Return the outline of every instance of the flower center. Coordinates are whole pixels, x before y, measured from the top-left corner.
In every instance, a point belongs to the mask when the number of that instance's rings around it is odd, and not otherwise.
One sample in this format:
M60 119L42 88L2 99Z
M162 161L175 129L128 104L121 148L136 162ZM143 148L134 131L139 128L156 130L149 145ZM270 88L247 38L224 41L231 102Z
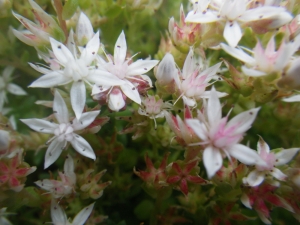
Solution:
M58 140L59 141L68 140L66 141L71 141L73 138L73 132L74 130L71 124L65 124L63 123L59 125L59 127L54 130L54 134L57 136Z

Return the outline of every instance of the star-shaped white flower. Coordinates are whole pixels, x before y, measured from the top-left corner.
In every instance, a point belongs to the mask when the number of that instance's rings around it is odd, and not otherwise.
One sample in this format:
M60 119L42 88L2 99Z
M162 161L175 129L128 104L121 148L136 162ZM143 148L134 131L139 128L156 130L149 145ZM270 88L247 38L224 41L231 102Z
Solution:
M25 95L27 94L22 88L15 84L11 83L12 78L11 77L12 72L13 74L14 67L8 66L4 69L2 76L0 76L0 112L2 112L4 103L8 100L7 99L6 96L7 92L15 95Z
M98 57L98 65L99 70L106 71L110 73L119 78L119 80L123 82L122 84L114 83L116 84L107 85L103 83L104 86L94 86L92 93L94 95L110 90L117 86L127 97L138 104L141 104L141 98L139 92L139 83L146 83L151 84L151 79L144 74L151 70L159 61L157 60L143 60L141 59L131 63L132 58L126 59L127 50L127 46L124 32L122 31L117 40L114 50L114 54L113 58L107 55L108 62L104 61L102 58ZM122 94L119 92L113 95L109 94L107 103L112 101L110 98L114 98L113 102L121 102L118 104L110 103L111 106L113 106L112 110L117 111L124 107L124 102Z
M213 87L210 93L210 96L207 104L204 109L204 114L200 111L198 111L198 119L189 119L186 121L195 133L202 141L199 143L205 147L203 154L203 162L209 178L213 177L217 171L222 167L223 157L234 157L244 164L249 165L260 164L260 158L256 152L248 147L239 143L245 133L251 126L260 108L255 108L241 113L233 118L228 123L228 116L222 118L222 108L217 93Z
M259 40L258 40L256 45L253 51L247 50L252 53L253 57L249 55L239 48L234 48L225 44L221 44L222 49L234 57L246 63L246 65L241 67L244 74L248 76L257 77L279 72L281 73L284 69L291 61L293 54L296 52L300 45L300 35L295 38L293 42L286 42L283 40L280 46L276 52L276 45L274 37L270 39L265 49L262 46Z
M243 180L244 183L250 186L257 186L261 184L264 180L266 175L270 174L270 175L279 180L284 181L287 177L287 175L286 175L279 170L276 166L280 166L285 164L289 162L298 152L300 149L298 148L285 149L281 149L281 150L276 152L274 151L270 151L270 149L267 143L260 137L257 146L258 153L260 157L266 164L267 165L256 165L254 170L249 173L249 175L245 178Z
M40 181L36 181L35 184L39 186L41 188L51 193L54 198L61 198L72 193L74 189L76 182L76 175L74 172L74 161L70 155L69 154L65 160L63 174L62 172L58 172L59 175L61 180L45 179Z
M225 39L230 46L235 47L238 43L242 37L242 32L240 24L243 24L254 21L266 20L267 19L271 21L276 21L279 25L287 23L292 20L292 15L283 8L279 7L269 6L263 6L255 8L248 9L248 6L251 1L245 0L225 0L221 1L214 1L209 5L216 10L208 9L204 7L194 7L194 10L188 13L186 17L186 22L209 23L219 21L225 22L225 25L223 35ZM202 5L208 5L208 1L205 0ZM198 1L195 1L194 4L198 4ZM278 21L279 16L282 21Z
M55 199L52 199L51 204L51 216L53 225L81 225L85 224L93 209L95 203L93 203L81 210L75 217L72 222L69 222L65 213L63 210L56 201Z
M109 72L97 69L97 67L93 63L97 56L97 53L100 45L99 32L93 35L84 48L80 48L81 52L79 57L76 56L78 55L73 36L73 32L71 30L68 41L68 47L52 38L49 39L52 47L53 53L57 62L61 68L54 70L50 70L30 63L31 66L38 71L45 74L44 75L32 83L29 87L37 87L48 88L72 83L70 94L71 104L77 118L80 119L86 100L86 91L85 82L92 87L93 84L110 85L117 84L123 84L124 82L120 80Z
M27 125L32 129L38 132L51 134L55 135L46 143L50 144L48 148L46 153L45 158L44 168L46 168L56 161L67 144L69 142L76 151L81 154L87 157L95 160L96 157L94 152L90 145L86 140L76 133L90 125L95 119L100 112L101 111L94 111L82 113L81 119L73 118L75 119L69 118L69 113L66 105L62 97L56 89L55 92L53 106L53 111L58 124L41 119L22 119L21 121Z
M221 65L221 62L213 66L206 69L202 70L194 56L193 48L191 48L186 58L182 71L179 71L180 81L177 85L181 96L185 104L191 107L195 107L197 104L197 100L204 98L209 98L210 92L205 89L213 83L210 83L212 79L216 79L216 74L219 69ZM227 93L217 92L218 97L223 97L227 95Z

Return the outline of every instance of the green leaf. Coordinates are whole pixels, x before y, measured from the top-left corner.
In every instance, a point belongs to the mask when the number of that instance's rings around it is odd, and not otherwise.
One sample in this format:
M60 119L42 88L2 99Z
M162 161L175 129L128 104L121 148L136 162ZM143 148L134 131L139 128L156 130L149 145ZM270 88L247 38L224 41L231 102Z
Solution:
M65 20L70 19L76 11L78 6L79 6L79 1L77 0L68 0L64 6L63 7L62 18Z
M154 209L154 203L149 200L145 200L143 201L139 204L138 204L134 210L135 215L140 219L142 220L147 219L149 218L151 214Z
M109 18L114 18L118 16L122 11L122 8L121 7L117 5L115 5L111 6L106 12L105 15Z

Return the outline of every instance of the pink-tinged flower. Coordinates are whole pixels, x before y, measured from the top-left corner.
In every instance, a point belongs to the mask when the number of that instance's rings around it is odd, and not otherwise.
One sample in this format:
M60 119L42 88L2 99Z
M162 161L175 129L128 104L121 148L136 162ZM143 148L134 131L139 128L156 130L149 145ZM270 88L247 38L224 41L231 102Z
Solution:
M35 184L39 186L41 188L49 192L55 198L61 198L74 192L76 181L76 175L74 172L74 162L71 156L69 154L66 159L64 164L64 168L63 172L58 172L60 179L60 180L45 179L40 181L36 181Z
M180 9L180 20L179 24L176 23L173 16L169 21L169 25L168 27L170 35L170 36L175 47L185 52L188 52L190 47L194 45L198 40L199 43L202 29L200 24L187 24L185 21L185 14L183 10L183 6L181 4Z
M180 190L183 194L187 195L189 192L188 187L188 183L201 184L207 184L207 181L200 177L198 174L199 173L198 160L193 160L193 161L186 163L175 162L171 163L171 168L168 174L168 177L166 181L169 184L177 184L176 188Z
M1 158L7 154L8 153L8 149L10 144L10 139L9 132L8 132L4 130L0 130L0 158Z
M251 209L253 208L258 214L258 215L262 221L266 224L271 224L270 219L270 210L266 204L266 201L274 206L285 208L287 210L291 212L294 212L292 207L291 206L287 201L275 194L274 193L277 188L276 186L273 186L269 184L262 184L262 185L254 187L248 188L246 187L244 192L241 198L241 203L242 201L243 205Z
M68 49L66 46L52 38L50 40L53 52L61 68L57 70L49 70L45 68L39 67L33 64L30 64L33 68L40 72L46 74L41 77L32 83L29 87L37 87L48 88L72 83L70 94L71 104L77 118L80 119L85 105L86 97L86 90L85 83L91 86L94 84L103 84L107 85L124 83L108 72L99 70L93 64L93 62L96 58L100 43L99 38L99 32L97 32L81 52L80 57L77 57L76 47L73 41L73 49ZM70 39L73 36L71 31Z
M132 62L132 58L126 59L127 50L127 46L124 32L122 31L117 40L115 45L114 52L114 57L108 56L107 57L108 62L104 61L101 57L97 57L98 63L98 69L105 72L109 73L113 76L118 78L119 82L108 84L104 82L102 85L95 85L92 92L94 99L98 100L102 93L106 94L107 101L111 110L118 111L125 106L125 100L123 94L130 99L138 104L142 104L141 103L140 93L146 91L141 89L141 87L147 86L146 89L151 87L151 79L144 74L151 70L158 62L158 60L137 60L136 62ZM111 93L115 86L119 89L118 93Z
M209 98L210 94L210 91L206 91L206 88L211 85L210 81L217 78L216 74L219 69L221 65L221 62L215 65L204 70L203 71L201 67L194 56L194 52L192 48L191 48L186 58L182 71L179 71L179 78L180 76L179 82L176 82L179 98L182 97L185 104L191 107L195 107L197 105L197 101L204 98ZM218 97L223 97L227 95L226 93L217 92Z
M248 76L257 77L267 75L273 73L281 73L291 61L293 54L297 51L300 44L300 36L297 36L293 42L289 42L287 43L283 40L280 46L276 52L276 47L274 35L269 41L265 49L262 46L259 40L258 40L256 45L252 53L253 56L248 55L242 50L238 48L234 48L226 45L222 43L221 46L227 53L240 60L247 64L246 66L242 66L242 70L244 74Z
M153 164L147 153L145 155L145 160L147 168L146 171L136 171L135 167L134 169L134 173L142 179L143 181L157 189L161 188L161 182L165 182L167 177L166 174L166 169L169 153L167 153L165 154L163 159L161 162L160 166L156 169Z
M289 66L286 70L282 75L283 75L279 81L277 83L278 86L286 90L290 90L299 89L300 87L300 78L299 74L300 64L300 57L298 57L291 61L291 62ZM290 98L289 97L287 101L293 102L298 101L299 97L295 97L298 95L295 96ZM300 35L296 36L299 37Z
M272 29L287 23L292 20L292 15L283 8L279 7L269 6L263 6L255 8L249 9L248 4L252 1L244 0L226 0L222 1L214 1L209 5L215 10L208 9L204 7L199 8L188 13L185 22L207 23L216 22L218 21L226 23L225 24L223 35L225 39L230 46L235 47L243 36L240 24L245 24L251 22L262 21L267 20L268 24L267 28ZM208 1L204 1L203 5L208 5ZM199 1L197 1L193 4L199 4Z
M26 95L27 93L19 86L11 82L12 79L11 76L14 70L14 68L10 66L7 66L4 70L2 74L2 76L0 76L0 112L2 112L4 103L7 102L6 94L9 93L15 95Z
M53 17L49 15L33 0L28 0L32 8L31 12L32 11L37 22L38 23L34 23L27 19L13 12L13 15L29 30L20 31L13 29L13 32L16 37L23 42L28 45L38 47L44 47L45 44L49 44L49 37L59 38L61 42L64 41L65 37L62 30Z
M22 190L24 186L24 181L26 180L26 176L27 176L32 173L36 170L36 167L29 167L29 165L21 161L21 151L12 158L10 159L2 159L0 162L0 188L4 187L15 191L16 192L18 192Z
M165 114L166 120L171 129L175 134L176 136L175 138L178 143L183 146L186 146L192 143L196 143L200 141L198 137L194 132L193 129L185 122L189 119L193 119L192 114L188 106L185 106L184 115L184 121L181 119L179 115L174 116L170 113L166 112Z
M275 167L287 164L298 152L300 150L299 148L283 149L279 150L281 151L277 151L275 150L270 152L270 149L266 142L260 137L257 147L258 153L260 157L266 164L264 165L257 165L255 166L255 170L251 171L247 177L243 179L243 182L247 185L252 186L256 186L261 184L264 180L266 176L267 175L271 174L270 175L277 179L281 181L285 181L287 179L287 175L283 173L277 168Z
M83 193L85 197L92 197L90 198L96 199L100 198L103 194L104 189L112 183L113 182L109 181L103 183L99 182L102 177L106 172L108 170L103 170L100 172L94 175L93 174L94 170L92 169L90 169L86 171L83 178L83 185L81 185L80 190L85 193Z
M69 117L69 112L65 103L62 97L59 92L55 90L53 105L53 112L58 124L41 119L22 119L21 121L27 125L32 129L38 132L51 134L55 134L46 144L50 144L48 148L45 157L44 169L48 167L55 162L60 155L62 151L66 148L68 141L76 151L82 155L95 160L96 158L95 154L91 146L86 140L75 132L79 132L90 125L93 122L100 111L83 112L80 119L74 118L74 119Z
M253 165L260 162L260 158L256 152L248 147L239 143L243 137L244 133L250 128L260 108L255 108L241 113L228 121L228 116L222 118L222 108L217 93L213 87L207 104L204 108L204 113L198 110L198 119L191 119L187 120L187 123L201 140L200 144L204 146L203 161L209 178L213 177L218 170L222 167L223 159L226 155L228 158L233 157L237 159L241 162L247 165Z
M155 125L155 129L157 128L156 119L157 118L162 118L165 116L166 110L171 109L172 109L172 104L167 102L165 102L157 96L149 96L142 99L142 104L138 111L139 114L142 115L149 117L149 118L154 120Z
M59 205L54 198L53 198L51 202L51 216L53 225L82 225L86 222L90 215L93 210L94 204L96 203L93 203L81 210L75 217L72 222L69 222L66 215L64 211Z

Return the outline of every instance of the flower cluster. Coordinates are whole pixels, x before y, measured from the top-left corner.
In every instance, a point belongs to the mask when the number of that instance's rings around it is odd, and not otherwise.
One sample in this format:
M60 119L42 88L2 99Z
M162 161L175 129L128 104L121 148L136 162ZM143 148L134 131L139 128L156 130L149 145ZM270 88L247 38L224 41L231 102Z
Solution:
M290 224L300 221L300 169L298 139L300 89L299 68L300 28L299 21L300 11L300 0L191 0L189 5L179 4L179 0L166 4L161 0L91 1L43 1L44 5L39 6L34 0L24 0L24 5L0 0L0 22L7 25L7 9L15 7L12 14L22 25L17 29L9 28L8 41L0 33L0 68L3 72L0 81L0 224L11 224L9 219L17 223L28 222L34 224L52 220L51 224L62 225L143 223L148 220L150 224L229 224L233 221L245 221L259 218L264 224L270 224L282 215L293 215ZM160 7L168 7L167 13L180 11L179 23L169 14L168 32L165 36L161 29L161 18ZM7 217L6 210L19 212L25 207L33 208L18 218ZM20 43L12 35L30 47L19 56L9 57L10 53L19 52ZM279 216L273 216L273 208L278 208ZM33 105L34 101L38 105L46 106L45 110ZM164 35L158 47L159 35ZM75 215L73 220L68 219L67 215ZM35 80L27 79L26 75L31 75ZM143 169L142 155L147 169ZM56 16L50 15L46 12L55 12ZM123 215L127 221L119 221ZM31 54L32 48L38 55ZM25 91L23 85L31 88ZM258 138L257 148L253 147ZM146 192L152 199L145 197ZM13 79L17 74L20 79Z

